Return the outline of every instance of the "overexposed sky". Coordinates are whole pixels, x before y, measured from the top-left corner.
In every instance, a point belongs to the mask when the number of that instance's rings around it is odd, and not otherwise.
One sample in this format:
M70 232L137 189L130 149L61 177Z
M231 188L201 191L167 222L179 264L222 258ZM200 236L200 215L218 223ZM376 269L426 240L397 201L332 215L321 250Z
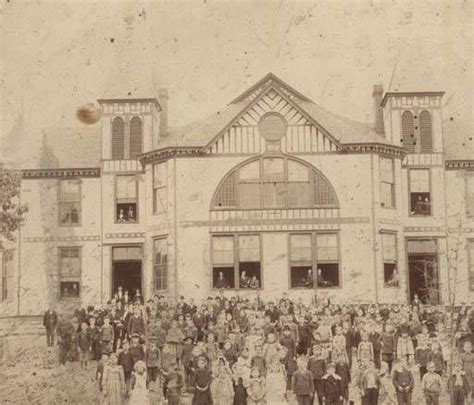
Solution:
M156 86L169 88L169 125L178 126L205 117L223 106L270 71L325 108L359 121L372 121L372 85L380 81L389 90L445 90L446 113L472 122L473 64L473 2L469 0L413 1L390 0L234 1L201 0L183 1L86 1L2 0L0 8L2 62L0 136L8 136L23 110L24 126L32 140L40 138L43 128L81 126L75 115L76 108L102 97L114 81L121 66L132 66L133 76L129 82L153 79ZM127 35L133 35L133 45L127 42Z

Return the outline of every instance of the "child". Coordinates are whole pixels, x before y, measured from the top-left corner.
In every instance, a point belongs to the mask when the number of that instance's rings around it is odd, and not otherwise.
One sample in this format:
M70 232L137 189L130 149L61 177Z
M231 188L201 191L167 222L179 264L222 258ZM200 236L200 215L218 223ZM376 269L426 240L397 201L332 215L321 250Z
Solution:
M174 348L177 364L179 362L181 355L181 347L184 337L182 330L178 326L177 320L172 320L171 325L167 333L166 338L166 343L172 346Z
M394 372L392 380L396 391L397 396L397 400L399 404L411 404L411 400L412 392L414 388L414 381L412 373L407 366L406 359L403 358L398 361L397 366Z
M186 389L188 392L192 386L191 377L192 379L192 372L193 354L194 346L192 340L189 336L185 338L184 343L182 350L181 357L181 363L184 369L184 372Z
M125 383L123 370L121 366L117 364L117 357L114 353L110 355L110 360L108 365L104 367L103 386L105 398L105 404L110 405L121 405L125 396Z
M165 377L165 381L163 387L164 395L168 402L168 405L180 405L181 401L180 400L181 391L183 384L183 378L179 371L178 367L176 365L173 369L168 372L164 370L162 370Z
M418 343L415 354L415 361L419 369L420 378L420 382L426 373L427 372L428 354L430 352L429 345L429 340L425 339L421 339Z
M426 405L439 405L439 397L441 392L442 386L442 380L440 375L435 372L435 364L432 362L428 362L427 367L427 373L423 376L422 383L422 387L426 401Z
M435 366L435 372L442 376L445 366L444 357L442 351L441 346L437 341L433 341L431 345L431 349L428 353L427 360L428 358L428 362L433 362Z
M212 398L211 394L210 387L212 380L211 376L207 368L207 362L204 357L200 357L197 363L197 369L195 372L195 390L194 395L192 401L192 405L212 405Z
M313 379L313 384L315 389L315 393L317 393L319 405L323 405L324 385L323 377L326 373L326 361L319 346L320 345L315 344L312 349L312 354L309 359L307 366L308 370L312 373Z
M400 359L404 357L407 361L409 365L414 355L414 349L413 342L406 329L402 329L401 334L397 341L397 358Z
M234 400L233 404L236 405L247 405L248 394L243 382L242 378L238 378L237 382L234 387Z
M154 340L150 340L148 347L145 354L145 358L147 371L147 384L155 383L156 381L161 360L161 355L159 349L158 349Z
M336 370L334 364L330 363L327 368L327 374L323 378L323 394L322 398L324 401L323 403L327 405L337 405L341 403L344 399L343 392L342 380L340 376L336 374Z
M107 353L103 353L101 357L101 361L100 359L97 364L96 375L96 379L100 393L103 394L103 380L104 370L107 365L108 365L109 357Z
M263 355L263 348L260 344L255 347L255 355L252 357L251 362L251 368L257 368L259 371L261 376L265 377L266 375L266 366L265 359Z
M220 357L217 361L217 365L213 365L213 377L211 385L211 392L214 405L225 405L232 404L234 397L233 377L230 369L227 362L224 357Z
M81 368L86 369L89 361L91 344L91 331L88 327L86 322L84 320L81 324L81 328L79 332L78 331L77 341L80 352L79 353L79 357Z
M286 348L286 357L284 361L287 379L287 387L286 385L287 390L291 390L291 382L292 376L296 367L295 368L296 348L296 341L293 337L289 326L285 325L283 329L283 335L280 340L281 345Z
M91 341L91 354L92 360L99 360L101 357L101 352L100 337L101 333L100 330L96 324L96 318L92 316L92 317L89 318L89 326Z
M471 390L474 390L474 356L472 344L470 341L465 341L463 346L463 350L460 356L461 365L465 373L465 376L469 385L471 388ZM473 395L471 391L469 400L470 398L472 401Z
M372 360L369 360L366 364L367 368L361 377L360 382L360 388L362 393L363 399L363 403L367 405L378 405L378 399L381 386L381 383L379 375Z
M365 332L363 332L361 337L362 339L358 346L357 355L359 361L364 365L368 363L369 362L374 360L374 355L373 346L371 341L369 341L369 335Z
M137 334L133 334L131 340L130 352L132 356L133 360L133 366L136 362L140 361L144 361L145 360L145 356L144 349L142 344L140 344L140 336Z
M306 362L304 358L300 357L297 362L297 368L293 374L292 379L292 391L294 395L295 395L299 405L303 405L310 404L313 396L314 390L313 376L311 372L306 369Z
M133 358L130 349L128 341L125 340L123 343L123 347L121 351L118 356L118 363L123 369L127 393L129 392L130 387L131 375L134 367Z
M396 339L393 326L391 324L387 324L385 332L381 334L381 343L382 345L381 350L382 360L387 363L388 367L388 374L390 375L392 371L392 367L396 346Z
M342 393L343 399L344 404L349 404L349 385L351 381L351 373L349 364L346 362L344 362L338 361L335 366L336 373L340 378L341 376Z
M266 396L265 379L260 373L258 369L255 368L251 370L250 376L249 387L247 388L247 392L248 396L247 403L249 405L266 405Z
M342 327L338 325L336 328L336 332L333 338L332 343L332 361L335 362L341 361L344 362L349 362L348 358L346 346L346 339L343 333Z
M450 394L451 400L451 405L464 405L465 401L467 401L469 392L470 392L471 388L467 379L465 373L462 369L462 365L458 363L453 366L453 372L448 381L448 389Z
M136 404L145 405L150 404L148 397L148 392L146 387L147 381L146 371L146 367L144 362L140 360L136 362L132 376L131 383L132 388L130 398L130 404Z
M101 342L102 350L110 354L112 350L112 343L114 339L114 332L113 328L110 324L110 319L107 315L104 319L104 324L101 329Z

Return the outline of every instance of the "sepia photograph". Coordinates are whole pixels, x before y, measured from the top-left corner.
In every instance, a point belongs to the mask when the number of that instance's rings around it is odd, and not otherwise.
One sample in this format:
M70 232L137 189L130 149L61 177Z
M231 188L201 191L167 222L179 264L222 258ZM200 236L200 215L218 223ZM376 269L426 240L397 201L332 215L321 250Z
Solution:
M5 405L474 405L474 1L459 0L0 0L0 403Z

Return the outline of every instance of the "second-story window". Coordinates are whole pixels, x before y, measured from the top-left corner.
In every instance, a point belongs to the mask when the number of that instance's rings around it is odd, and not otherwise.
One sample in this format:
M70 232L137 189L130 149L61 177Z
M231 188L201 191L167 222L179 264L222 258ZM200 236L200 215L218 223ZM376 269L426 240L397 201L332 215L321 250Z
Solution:
M137 181L135 175L126 175L122 176L116 176L116 222L124 223L137 222L138 220L138 204Z
M432 212L432 205L430 187L430 169L411 169L409 172L409 182L410 204L410 215L430 216Z
M81 208L81 193L80 180L78 179L59 180L59 218L61 226L72 226L80 224Z
M394 169L394 164L393 159L384 158L380 158L380 170L381 202L381 206L385 208L395 208L395 192Z
M153 165L153 212L156 214L164 213L167 212L168 204L168 193L167 189L168 183L168 162L164 162Z

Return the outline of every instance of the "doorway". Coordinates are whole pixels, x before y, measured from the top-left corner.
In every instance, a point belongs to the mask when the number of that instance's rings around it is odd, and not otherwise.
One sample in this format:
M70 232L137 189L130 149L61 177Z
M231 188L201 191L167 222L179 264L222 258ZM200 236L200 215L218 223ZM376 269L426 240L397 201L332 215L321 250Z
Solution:
M112 281L111 285L112 289L112 296L117 292L119 287L121 287L123 292L128 291L130 299L134 297L137 290L140 291L141 296L143 296L142 291L142 261L141 259L142 251L141 247L135 246L130 247L114 247L112 257Z
M410 291L410 299L412 302L416 293L420 299L424 304L436 305L440 303L439 282L437 260L437 255L433 254L409 254L408 257L409 281Z

